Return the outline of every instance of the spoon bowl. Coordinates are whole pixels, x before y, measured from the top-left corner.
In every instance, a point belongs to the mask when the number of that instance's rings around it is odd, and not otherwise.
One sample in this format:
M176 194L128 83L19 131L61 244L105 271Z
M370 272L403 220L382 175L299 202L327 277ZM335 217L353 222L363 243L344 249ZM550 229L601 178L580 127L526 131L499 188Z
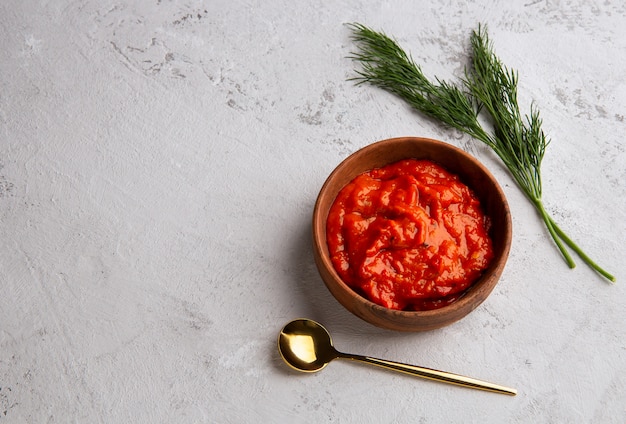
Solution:
M305 319L293 320L285 326L280 333L278 342L279 346L279 351L283 359L288 365L297 370L305 372L315 372L321 370L333 359L338 358L338 353L334 347L329 333L325 328L315 321Z
M332 360L338 358L348 359L424 378L471 388L515 396L517 390L495 384L451 373L390 361L359 355L342 353L335 349L329 332L322 325L315 321L307 319L297 319L286 324L281 331L278 338L278 349L283 360L292 368L299 371L310 373L320 371Z

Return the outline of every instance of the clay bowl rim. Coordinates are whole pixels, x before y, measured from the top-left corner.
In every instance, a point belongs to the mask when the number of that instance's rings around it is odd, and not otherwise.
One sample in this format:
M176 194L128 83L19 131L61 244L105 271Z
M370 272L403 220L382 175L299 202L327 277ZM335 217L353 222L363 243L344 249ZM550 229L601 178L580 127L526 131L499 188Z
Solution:
M505 194L498 182L488 169L477 159L464 150L443 141L424 137L397 137L377 141L358 150L348 156L330 173L319 192L314 208L312 227L315 261L325 284L334 297L348 310L369 323L379 327L404 331L421 331L439 328L450 324L463 318L484 302L498 282L508 258L512 239L512 222L509 206ZM388 149L405 143L425 144L453 152L482 173L491 183L496 191L498 202L502 202L504 224L501 247L494 249L495 255L490 266L476 282L456 302L438 309L422 311L403 311L390 309L377 304L362 296L346 284L337 273L331 261L326 241L326 222L328 211L339 190L357 175L370 169L411 157L419 159L430 159L429 157L416 155L399 157L370 167L359 167L339 185L337 192L324 197L329 189L341 175L345 168L358 163L363 158L382 148ZM353 305L336 295L335 290L342 292L362 307ZM361 310L372 310L378 319L374 322L363 314ZM452 169L444 163L439 163L451 172L460 176L462 181L467 184L458 169ZM403 321L402 325L393 325L395 320ZM414 321L414 326L405 324ZM327 274L325 278L322 266ZM436 324L429 324L433 319ZM331 277L332 283L326 280ZM327 203L327 208L321 208ZM475 188L468 184L473 191Z

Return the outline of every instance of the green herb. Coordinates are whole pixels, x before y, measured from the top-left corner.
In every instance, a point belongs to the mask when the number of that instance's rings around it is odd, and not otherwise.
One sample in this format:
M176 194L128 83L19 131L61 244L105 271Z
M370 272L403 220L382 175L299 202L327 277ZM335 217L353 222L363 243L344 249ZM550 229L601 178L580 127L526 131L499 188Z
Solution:
M462 81L461 87L438 79L431 81L425 76L420 67L395 41L383 33L374 31L360 24L350 24L353 39L361 49L350 56L362 66L354 79L358 84L369 83L396 94L417 110L488 145L502 160L519 186L538 211L555 243L570 268L574 268L575 264L566 247L571 248L589 266L610 281L615 281L614 277L589 258L561 229L546 211L542 200L541 163L549 142L541 128L542 122L536 107L531 106L530 115L521 115L517 99L517 73L507 68L494 53L485 29L479 26L477 31L473 31L470 38L473 54L472 65ZM478 119L481 113L486 113L493 126L492 131L486 131Z

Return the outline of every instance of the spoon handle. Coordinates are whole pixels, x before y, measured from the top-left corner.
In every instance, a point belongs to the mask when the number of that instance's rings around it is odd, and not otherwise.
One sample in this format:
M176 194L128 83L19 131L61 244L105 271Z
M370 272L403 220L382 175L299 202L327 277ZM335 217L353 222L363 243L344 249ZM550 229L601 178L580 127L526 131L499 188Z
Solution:
M488 382L460 375L442 371L385 360L365 356L339 353L340 358L353 360L404 373L424 378L471 388L515 396L518 392L514 389Z

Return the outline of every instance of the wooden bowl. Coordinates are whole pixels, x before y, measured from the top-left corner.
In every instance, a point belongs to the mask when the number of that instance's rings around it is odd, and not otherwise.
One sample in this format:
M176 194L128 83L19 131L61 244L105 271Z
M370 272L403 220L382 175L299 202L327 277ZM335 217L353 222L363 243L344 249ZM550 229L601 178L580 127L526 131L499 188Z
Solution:
M362 319L376 326L397 331L423 331L435 329L451 324L464 317L481 304L490 294L501 276L509 253L512 235L512 225L509 207L504 194L496 180L481 163L464 151L446 143L431 139L410 137L383 140L372 144L354 153L343 161L329 176L321 189L314 208L312 229L315 261L322 279L333 296L348 310ZM407 158L432 160L460 177L462 182L469 186L479 198L484 212L491 220L490 235L493 243L494 257L489 267L461 298L449 305L439 309L424 311L403 311L390 309L376 304L358 294L343 281L333 267L329 254L326 235L326 220L331 206L340 190L359 174Z

